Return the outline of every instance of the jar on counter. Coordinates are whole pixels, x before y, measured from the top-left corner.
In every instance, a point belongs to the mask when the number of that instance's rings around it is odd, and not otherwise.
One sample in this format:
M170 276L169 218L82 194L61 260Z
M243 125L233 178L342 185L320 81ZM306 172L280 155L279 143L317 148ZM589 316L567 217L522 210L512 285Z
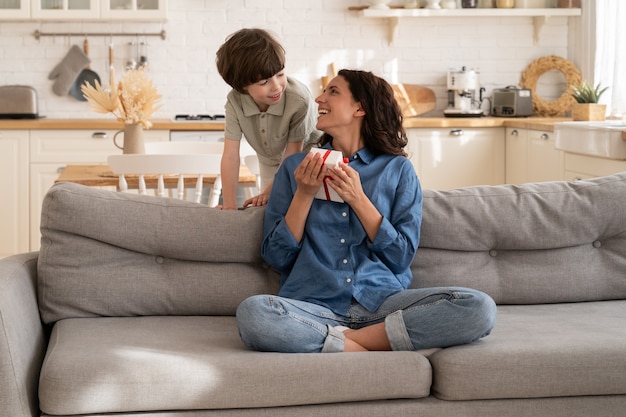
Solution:
M477 6L477 0L462 0L462 8L476 8Z
M478 8L491 8L495 7L495 0L478 0Z
M515 4L515 1L513 0L496 0L496 4L498 8L513 8Z

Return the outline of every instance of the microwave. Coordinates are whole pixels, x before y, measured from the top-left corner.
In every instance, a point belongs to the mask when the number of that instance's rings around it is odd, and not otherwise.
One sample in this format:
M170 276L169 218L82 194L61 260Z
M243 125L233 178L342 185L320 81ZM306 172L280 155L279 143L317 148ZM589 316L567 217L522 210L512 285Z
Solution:
M492 101L492 108L491 113L493 116L504 117L525 117L533 115L532 92L530 89L523 89L515 87L506 87L508 88L496 89L493 90Z

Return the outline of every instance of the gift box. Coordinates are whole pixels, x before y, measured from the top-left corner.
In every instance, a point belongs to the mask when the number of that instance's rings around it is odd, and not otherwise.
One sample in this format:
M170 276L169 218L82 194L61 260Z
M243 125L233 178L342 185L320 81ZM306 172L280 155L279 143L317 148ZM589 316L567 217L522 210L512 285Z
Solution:
M325 165L329 168L335 167L344 159L342 154L340 151L317 148L312 148L310 152L318 153L322 155ZM343 203L343 199L326 183L331 177L325 177L322 185L316 194L315 198L329 201L333 201Z

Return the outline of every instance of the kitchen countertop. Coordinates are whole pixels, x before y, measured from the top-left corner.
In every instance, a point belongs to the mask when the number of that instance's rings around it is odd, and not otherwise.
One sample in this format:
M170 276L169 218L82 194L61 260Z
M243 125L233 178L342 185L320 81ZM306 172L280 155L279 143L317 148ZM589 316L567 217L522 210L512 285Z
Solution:
M466 118L431 117L415 117L404 119L404 128L478 128L501 127L511 127L527 129L553 131L553 122L568 121L572 118L551 118L539 117L517 118L486 117ZM103 119L54 119L43 118L32 120L0 120L0 130L31 130L54 129L70 130L75 129L123 129L123 124L115 120ZM154 119L152 129L157 130L186 131L224 131L224 122L216 122L181 121L175 122L169 119Z

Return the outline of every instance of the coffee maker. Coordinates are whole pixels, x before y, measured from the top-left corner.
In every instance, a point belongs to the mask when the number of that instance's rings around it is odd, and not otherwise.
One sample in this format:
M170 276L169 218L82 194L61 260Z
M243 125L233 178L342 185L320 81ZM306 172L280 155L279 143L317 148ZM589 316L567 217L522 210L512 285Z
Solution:
M483 113L481 108L483 88L479 87L478 73L472 69L468 69L464 66L460 71L457 70L449 71L447 75L448 101L448 107L444 111L444 115L448 117L480 117ZM479 97L475 97L478 93Z

